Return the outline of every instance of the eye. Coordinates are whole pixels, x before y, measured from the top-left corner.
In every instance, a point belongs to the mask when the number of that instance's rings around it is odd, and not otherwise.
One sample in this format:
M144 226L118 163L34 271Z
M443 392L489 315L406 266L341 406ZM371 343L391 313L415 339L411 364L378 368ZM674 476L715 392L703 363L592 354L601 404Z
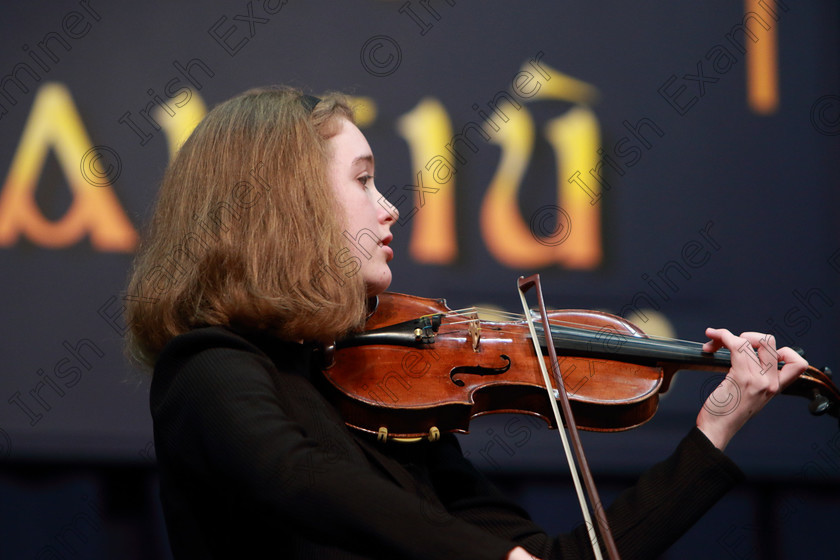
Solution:
M366 188L369 187L368 182L374 179L374 175L364 175L356 179Z

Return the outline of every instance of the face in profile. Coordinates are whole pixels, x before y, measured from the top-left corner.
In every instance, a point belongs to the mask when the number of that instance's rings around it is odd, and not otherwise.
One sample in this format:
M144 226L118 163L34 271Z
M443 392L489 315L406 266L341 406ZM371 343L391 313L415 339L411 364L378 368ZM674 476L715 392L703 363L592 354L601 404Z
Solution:
M328 140L331 151L331 159L328 171L328 178L345 214L345 236L353 254L361 260L361 273L369 296L381 293L390 285L392 276L388 263L393 257L393 250L388 246L392 238L390 229L398 215L396 208L390 205L377 190L374 183L374 160L371 148L361 131L348 120L341 118L339 132Z

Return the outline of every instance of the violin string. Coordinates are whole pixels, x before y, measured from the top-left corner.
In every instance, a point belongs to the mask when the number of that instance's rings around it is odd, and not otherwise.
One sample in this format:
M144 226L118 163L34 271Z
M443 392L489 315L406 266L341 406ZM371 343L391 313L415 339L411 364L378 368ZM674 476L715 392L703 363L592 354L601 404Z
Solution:
M622 346L627 344L643 350L660 351L672 356L687 358L695 358L700 353L705 354L702 350L703 343L676 338L662 337L653 335L635 336L630 333L608 332L601 331L603 336L617 336L623 339ZM569 329L576 336L570 336L552 329L552 334L556 341L570 343L586 341L591 342L595 339L599 344L604 345L604 340L597 341L597 331L583 328L578 324L565 321L552 321L551 326ZM474 306L448 312L443 315L460 317L460 321L449 321L447 325L468 324L476 320L465 315L470 314L477 314L488 310ZM525 324L524 315L515 313L494 310L490 310L491 313ZM714 356L721 360L731 360L731 354L727 349L723 348L715 351ZM495 333L517 335L522 333L499 329Z
M467 313L487 313L497 315L512 321L520 322L524 325L526 321L523 314L483 308L473 306L459 310L454 310L443 315L446 316L454 316L463 315ZM630 333L623 333L615 332L614 334L628 338L632 338L649 342L662 342L668 344L683 344L689 348L693 348L697 346L702 346L703 343L683 339L646 334L643 336L635 336ZM559 326L586 333L599 332L592 329L582 328L578 323L556 320L551 322L551 326ZM467 317L462 317L462 321L452 321L447 324L469 323L475 320ZM483 321L486 322L495 322L493 321Z
M620 333L616 332L614 334L629 338L653 342L659 341L669 343L683 343L691 347L703 344L695 342L671 338L654 336L638 337L625 333ZM585 334L595 333L600 332L590 329L586 329L575 323L560 321L551 323L551 327L564 327ZM446 313L445 316L453 315L460 317L460 320L452 321L447 321L446 325L453 326L451 325L469 324L474 322L474 318L465 317L460 313ZM526 324L522 314L505 313L518 322L521 321L523 326ZM515 332L502 328L493 330L497 332L508 334L512 334ZM491 323L494 321L482 321ZM537 328L542 329L541 325Z
M578 324L565 321L553 321L550 326L568 329L569 333L565 333L552 327L552 335L556 342L595 342L606 347L605 341L598 339L599 332L602 337L618 336L622 338L622 346L628 344L637 348L647 350L656 350L680 357L691 358L702 352L702 343L674 338L651 336L636 336L631 333L600 331L583 328ZM476 319L465 315L469 313L480 313L482 309L475 307L470 307L442 314L446 317L456 317L460 320L448 321L447 326L473 323ZM497 312L501 316L510 318L525 325L524 315L506 312ZM723 360L728 359L731 355L727 349L720 349L714 355ZM520 333L503 328L493 330L498 334L522 335ZM455 330L453 334L467 331ZM538 328L542 330L541 324Z
M629 333L621 333L615 332L614 334L629 338L634 338L654 342L661 342L668 343L683 344L690 348L697 346L702 346L702 343L694 341L676 338L645 334L644 336L635 336ZM480 313L483 311L505 317L513 321L521 321L524 326L526 321L523 314L494 310L487 310L483 308L474 307L464 309ZM552 326L559 326L585 332L599 332L594 330L583 328L577 323L559 320L555 321L550 320ZM462 322L468 322L471 320L465 317ZM457 322L452 323L457 325Z

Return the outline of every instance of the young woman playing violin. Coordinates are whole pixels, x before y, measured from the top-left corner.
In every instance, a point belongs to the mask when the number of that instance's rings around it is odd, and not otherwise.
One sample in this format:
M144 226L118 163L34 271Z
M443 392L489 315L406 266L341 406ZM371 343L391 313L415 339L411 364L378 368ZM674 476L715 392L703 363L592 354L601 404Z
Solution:
M384 291L391 283L391 228L398 214L375 189L373 153L342 97L332 94L319 99L288 89L257 89L240 95L214 108L192 133L166 171L150 225L137 258L128 291L146 295L128 304L132 356L154 367L150 399L163 505L172 549L176 558L240 558L274 552L285 558L548 559L593 556L585 529L557 536L546 535L519 507L501 495L464 457L452 433L432 442L378 444L372 437L348 428L334 406L324 398L313 349L340 338L365 323L368 298ZM766 402L806 369L807 362L789 348L776 349L773 337L751 332L737 336L724 329L709 329L705 352L727 347L733 355L728 376L741 390L741 403L729 414L715 415L715 400L700 409L695 425L670 457L647 472L606 511L621 558L655 558L742 478L740 470L722 452L732 437ZM784 366L763 371L761 365L780 361Z

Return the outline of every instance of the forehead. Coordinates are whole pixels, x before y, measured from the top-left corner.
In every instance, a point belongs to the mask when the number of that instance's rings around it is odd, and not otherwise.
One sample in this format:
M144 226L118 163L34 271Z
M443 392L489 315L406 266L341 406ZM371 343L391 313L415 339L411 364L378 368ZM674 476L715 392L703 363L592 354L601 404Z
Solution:
M334 163L347 165L351 165L355 161L360 158L366 158L373 155L371 149L366 139L361 131L352 123L346 119L341 118L340 121L340 127L338 133L331 137L328 141L331 151Z

